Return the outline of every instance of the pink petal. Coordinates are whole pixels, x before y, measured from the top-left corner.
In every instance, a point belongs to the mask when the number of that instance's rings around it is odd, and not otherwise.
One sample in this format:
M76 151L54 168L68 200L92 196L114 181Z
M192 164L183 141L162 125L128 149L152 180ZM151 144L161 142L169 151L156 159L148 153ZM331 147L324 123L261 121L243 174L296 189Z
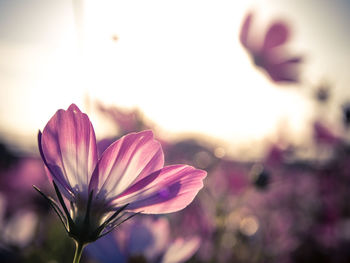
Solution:
M177 238L168 248L163 257L161 263L179 263L184 262L191 258L197 251L199 249L201 241L199 237L193 237L190 239L185 240L181 238Z
M245 18L245 19L241 28L240 35L240 41L243 46L248 49L250 49L248 43L248 38L252 16L253 16L252 13L249 13Z
M128 209L129 211L146 213L150 214L167 213L178 211L190 204L196 195L203 186L203 180L206 176L206 172L187 165L175 165L171 166L168 166L146 177L133 185L120 196L113 200L111 204L117 207L129 203Z
M299 80L298 65L302 61L302 57L296 57L276 63L266 64L265 67L266 70L272 79L276 82L298 82Z
M88 187L91 176L97 162L96 140L94 130L88 116L80 111L76 105L72 104L67 111L61 110L57 111L44 128L41 138L41 149L44 161L51 172L49 176L53 178L66 195L68 191L72 196L78 193L83 193L87 194Z
M99 194L101 198L109 199L113 199L127 188L131 184L141 180L141 179L164 166L164 155L160 143L154 140L152 131L144 131L137 133L132 133L125 136L115 142L109 147L105 151L102 156L93 175L90 185L90 189L95 189L95 192Z
M264 42L262 48L263 51L266 52L273 48L274 48L285 43L287 40L289 36L289 31L287 25L281 22L277 22L273 24L272 24L268 30L265 36Z
M317 142L326 144L331 145L333 145L339 142L340 140L330 129L320 122L319 121L315 121L313 125L313 130L314 138Z

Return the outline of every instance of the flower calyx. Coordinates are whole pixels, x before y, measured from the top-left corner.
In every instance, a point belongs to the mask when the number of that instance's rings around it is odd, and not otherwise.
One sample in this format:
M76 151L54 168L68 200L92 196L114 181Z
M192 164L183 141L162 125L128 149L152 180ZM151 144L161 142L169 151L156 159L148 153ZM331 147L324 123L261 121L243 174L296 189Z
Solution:
M93 195L93 191L90 192L89 197L84 210L83 216L74 216L72 217L65 203L62 195L58 187L54 181L52 181L60 206L58 204L53 198L45 194L37 187L33 186L36 191L49 203L59 218L69 236L75 240L78 244L87 244L93 242L111 232L113 229L134 216L139 213L136 213L126 216L125 210L128 204L123 206L118 209L110 216L101 223L102 219L106 216L97 215L92 212ZM75 207L76 203L72 202L70 203L71 209Z

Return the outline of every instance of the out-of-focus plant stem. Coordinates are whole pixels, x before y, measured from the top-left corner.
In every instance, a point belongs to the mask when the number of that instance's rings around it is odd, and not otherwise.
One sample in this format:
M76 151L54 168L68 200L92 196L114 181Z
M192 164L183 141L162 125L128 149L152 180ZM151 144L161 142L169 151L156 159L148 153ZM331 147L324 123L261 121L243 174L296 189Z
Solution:
M82 253L84 248L84 244L80 243L81 242L76 242L76 248L74 257L73 262L74 263L79 263L81 258Z

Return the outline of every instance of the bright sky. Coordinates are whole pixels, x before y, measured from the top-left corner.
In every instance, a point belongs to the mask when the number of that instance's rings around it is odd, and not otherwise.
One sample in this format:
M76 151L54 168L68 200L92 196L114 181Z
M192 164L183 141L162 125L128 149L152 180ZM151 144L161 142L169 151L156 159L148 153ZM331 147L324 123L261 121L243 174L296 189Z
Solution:
M154 0L145 1L87 0L83 3L85 7L84 18L80 20L82 40L78 41L71 1L35 0L0 0L0 97L0 132L20 140L35 138L38 129L42 128L58 108L67 108L72 101L85 110L84 101L87 96L93 100L97 99L105 103L128 107L138 107L150 119L169 132L197 132L222 139L233 145L257 140L274 133L282 124L288 129L289 133L299 135L305 130L306 122L310 117L310 106L304 92L289 86L283 87L274 86L261 72L252 67L250 59L238 42L239 29L243 18L248 10L255 10L257 17L257 25L266 27L274 18L283 17L294 28L291 47L302 54L306 52L310 59L308 82L315 84L328 73L332 82L338 73L337 84L345 86L348 81L344 67L349 68L349 60L345 61L343 56L331 56L329 51L336 46L347 51L348 45L339 45L342 37L346 38L342 43L350 43L346 29L338 26L344 24L342 16L334 16L342 10L346 0L337 0L340 8L327 9L326 1L285 1L180 0L176 1ZM330 34L327 43L321 41L325 32ZM339 64L341 69L331 71ZM118 37L117 41L111 40L114 35ZM318 12L309 10L319 8ZM103 129L96 134L103 134Z

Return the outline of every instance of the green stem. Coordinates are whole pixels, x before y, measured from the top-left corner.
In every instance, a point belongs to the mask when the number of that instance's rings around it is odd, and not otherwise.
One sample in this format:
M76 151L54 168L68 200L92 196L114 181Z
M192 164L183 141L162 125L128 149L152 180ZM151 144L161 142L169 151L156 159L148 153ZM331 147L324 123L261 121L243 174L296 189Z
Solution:
M76 248L74 257L73 262L74 263L79 263L81 258L82 253L84 248L84 244L80 243L81 242L76 242Z

